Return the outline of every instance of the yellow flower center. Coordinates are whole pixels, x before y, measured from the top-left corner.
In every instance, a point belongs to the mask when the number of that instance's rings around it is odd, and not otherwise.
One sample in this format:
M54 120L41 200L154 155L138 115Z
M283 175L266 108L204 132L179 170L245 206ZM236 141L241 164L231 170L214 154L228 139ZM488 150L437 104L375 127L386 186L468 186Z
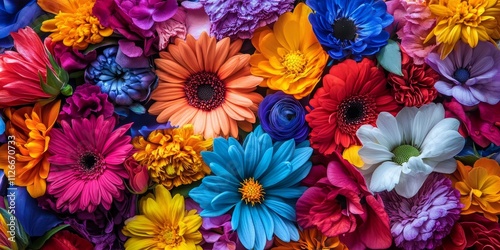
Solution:
M241 183L240 183L242 187L237 190L242 194L242 200L244 200L247 204L250 203L254 206L256 202L260 204L264 199L264 195L265 193L262 185L252 177L247 179L246 179Z
M179 228L177 227L170 226L166 225L162 230L159 235L160 238L159 241L158 247L164 249L166 245L167 247L171 248L179 246L182 242L183 240L183 236L179 234Z
M283 57L282 64L287 70L289 74L299 74L303 72L305 67L307 63L307 60L303 54L299 51L292 51L287 54Z

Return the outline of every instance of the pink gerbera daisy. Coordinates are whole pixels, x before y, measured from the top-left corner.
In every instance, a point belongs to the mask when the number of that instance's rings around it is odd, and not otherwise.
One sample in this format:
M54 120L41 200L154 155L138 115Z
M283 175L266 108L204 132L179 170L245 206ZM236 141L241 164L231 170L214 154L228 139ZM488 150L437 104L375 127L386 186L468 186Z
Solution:
M124 184L123 179L129 175L123 165L124 160L131 154L132 147L130 136L124 135L132 124L124 125L113 131L116 124L116 119L105 119L102 115L97 118L93 116L89 119L71 119L71 124L65 121L61 121L62 129L55 129L51 131L51 138L49 148L51 168L47 180L47 192L57 198L56 207L62 211L69 210L69 212L84 211L93 212L101 203L106 209L110 209L113 199L120 201L123 197Z

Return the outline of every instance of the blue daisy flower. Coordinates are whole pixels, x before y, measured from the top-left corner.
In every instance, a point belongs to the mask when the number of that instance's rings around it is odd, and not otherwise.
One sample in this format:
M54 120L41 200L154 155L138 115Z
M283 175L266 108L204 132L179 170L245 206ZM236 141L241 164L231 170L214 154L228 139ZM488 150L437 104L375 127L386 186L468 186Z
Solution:
M356 60L359 61L365 56L373 55L379 51L381 47L385 46L389 38L389 33L383 29L393 23L393 17L387 13L385 1L379 0L307 0L307 5L311 7L314 11L309 17L311 23L314 31L319 41L331 57L338 60L351 56Z
M296 145L294 139L273 143L271 137L259 127L248 135L242 145L234 138L225 139L221 137L214 139L213 152L202 152L203 159L211 168L213 175L205 177L200 186L191 190L189 194L191 198L199 204L203 210L200 215L204 217L213 217L222 215L228 212L232 213L231 226L237 233L242 244L248 249L264 249L267 240L271 240L274 235L286 242L299 239L298 230L294 223L296 219L295 204L307 187L300 186L300 181L308 175L312 165L309 159L312 153L308 140Z

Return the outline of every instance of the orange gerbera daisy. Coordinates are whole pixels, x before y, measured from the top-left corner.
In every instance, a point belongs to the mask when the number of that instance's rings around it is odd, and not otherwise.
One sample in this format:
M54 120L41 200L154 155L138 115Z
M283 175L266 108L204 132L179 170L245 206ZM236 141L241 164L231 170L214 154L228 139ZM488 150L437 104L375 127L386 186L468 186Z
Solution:
M284 242L277 238L274 239L275 247L272 248L272 250L301 250L305 249L310 250L321 250L325 249L336 250L346 250L348 249L344 244L340 242L338 237L328 237L324 235L319 231L315 228L310 228L299 231L300 237L298 241Z
M498 215L500 215L500 165L494 160L486 158L481 158L475 162L473 167L467 166L457 160L458 165L457 169L451 177L454 187L459 190L461 195L460 200L465 206L462 209L461 214L483 213L485 217L492 221L498 221Z
M19 186L26 186L29 194L34 198L42 196L46 190L46 179L48 174L50 165L48 159L49 155L47 152L50 139L49 133L56 121L60 110L60 101L56 101L43 106L39 102L33 107L24 107L17 110L7 108L5 112L9 121L7 124L7 133L15 137L16 150L15 179L15 184ZM0 148L0 169L7 173L9 169L7 150L7 143Z
M258 93L253 92L263 79L251 75L249 63L250 55L239 53L242 43L241 39L231 43L228 37L217 42L215 38L203 33L197 41L190 34L185 41L178 39L167 47L168 52L160 52L160 58L155 60L159 82L158 86L152 93L151 98L156 101L149 109L150 114L158 115L157 120L161 124L170 121L172 125L179 126L187 124L194 124L194 134L203 134L206 139L221 136L238 137L238 126L245 131L250 131L252 128L251 124L255 122L258 105L263 99Z

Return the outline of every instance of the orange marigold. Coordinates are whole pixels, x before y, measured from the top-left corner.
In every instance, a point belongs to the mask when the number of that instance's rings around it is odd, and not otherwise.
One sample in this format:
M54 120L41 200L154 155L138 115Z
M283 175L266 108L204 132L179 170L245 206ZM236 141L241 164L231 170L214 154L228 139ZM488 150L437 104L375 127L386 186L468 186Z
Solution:
M297 241L284 242L277 238L274 239L275 247L272 248L272 250L322 250L326 249L335 250L348 250L347 246L340 242L338 237L328 237L324 235L319 231L315 228L310 228L299 231L300 239Z

